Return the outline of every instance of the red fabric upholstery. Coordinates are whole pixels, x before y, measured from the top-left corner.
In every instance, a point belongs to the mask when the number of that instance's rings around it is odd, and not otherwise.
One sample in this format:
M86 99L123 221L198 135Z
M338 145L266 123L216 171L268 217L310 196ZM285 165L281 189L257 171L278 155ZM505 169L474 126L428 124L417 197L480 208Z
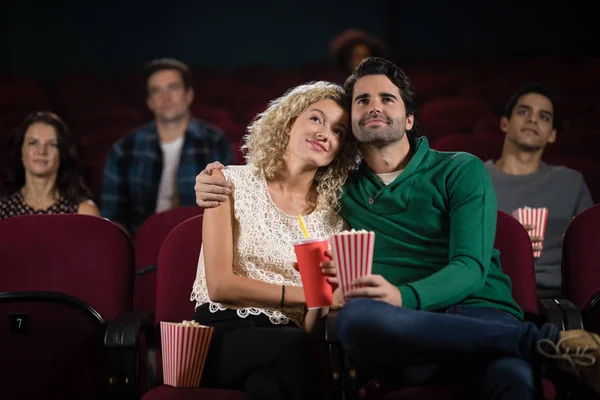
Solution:
M101 188L102 188L104 168L106 159L115 142L129 131L114 126L109 128L103 127L97 130L88 131L88 135L81 137L82 149L82 160L84 176L88 185L97 200L100 196Z
M490 107L483 101L479 99L470 97L458 97L454 98L439 98L428 101L424 103L420 110L419 122L421 127L420 129L423 134L430 137L440 137L450 132L465 133L472 133L474 129L475 121L484 116L492 113Z
M131 309L133 266L133 248L126 234L116 225L102 218L80 215L37 215L16 217L0 221L0 279L2 292L51 291L75 297L95 309L104 321L109 321ZM104 399L108 390L108 374L103 340L105 327L102 321L65 304L38 300L32 301L0 301L0 315L6 316L16 313L28 314L30 321L29 334L11 334L8 317L0 319L0 338L3 368L0 377L1 397L9 399L59 398L64 399Z
M195 206L188 206L173 209L153 215L144 221L136 233L134 241L135 259L135 267L136 273L143 269L158 263L158 259L160 248L168 234L178 225L182 222L197 215L202 213L202 209ZM156 269L137 277L135 283L133 306L135 311L154 311L156 302Z
M189 299L196 273L198 260L202 242L202 215L198 215L183 222L173 229L166 238L161 246L158 261L156 292L156 307L155 322L166 321L179 322L193 317L195 304Z
M441 151L461 151L470 153L485 161L490 160L497 160L501 155L504 139L503 135L491 134L482 134L467 135L457 134L447 135L437 139L432 144L430 148Z
M501 252L500 256L503 272L511 278L513 297L525 312L534 315L538 314L534 260L530 239L528 234L524 227L512 216L504 212L498 211L497 215L497 229L494 247Z
M600 256L600 205L596 205L581 213L573 219L568 227L564 237L562 258L563 262L563 292L566 298L570 300L579 308L583 308L592 297L596 291L600 290L600 275L598 271Z
M0 314L3 318L0 322L0 343L2 343L2 374L0 374L1 399L39 399L50 398L71 400L80 399L100 400L106 398L108 377L105 351L103 345L104 331L102 327L95 324L90 318L79 311L60 304L37 302L12 301L8 303L0 302ZM31 322L31 334L10 334L8 315L16 313L28 314Z
M480 118L475 122L474 129L474 135L483 134L495 134L501 136L503 139L505 135L500 128L500 117L497 115L488 114Z
M61 76L55 80L53 90L54 94L55 106L58 110L59 114L65 118L68 124L72 120L76 120L78 115L84 111L99 108L109 108L122 105L121 97L111 82L96 75L76 74ZM89 93L94 93L93 97Z
M192 115L213 125L220 129L232 140L238 139L245 133L245 126L237 122L229 109L222 107L217 107L199 103L194 103L191 107L191 111Z
M156 308L155 321L157 325L162 321L179 322L192 319L195 305L190 299L190 294L196 274L198 259L202 242L202 215L198 215L183 222L173 229L164 241L161 247L158 259L156 294ZM142 396L144 400L170 399L214 399L218 400L239 399L244 399L245 395L240 392L201 388L173 388L159 385ZM157 361L158 371L162 370L161 352L157 350ZM162 381L160 371L158 382Z
M211 123L216 124L220 121L225 120L229 120L234 119L230 112L226 109L218 107L215 107L200 103L193 103L191 107L191 113L196 117L204 120Z
M307 82L317 80L323 80L336 83L343 84L347 76L340 70L337 67L330 63L322 61L312 61L295 68L302 76L304 82Z
M254 104L249 106L241 112L239 119L242 123L248 125L253 120L257 117L257 115L263 112L267 109L268 105L265 101L265 103L260 103Z
M596 135L586 135L584 140L578 135L571 135L567 134L561 135L559 133L556 143L546 146L544 153L544 157L560 157L581 158L585 158L593 161L597 159L597 152L595 151L600 145L600 136Z
M82 300L98 311L106 320L110 320L131 309L134 256L132 245L126 233L115 224L103 218L76 214L64 215L29 215L0 220L0 252L2 279L2 291L52 291L64 293Z
M101 107L86 110L72 117L71 120L71 129L81 135L98 134L104 131L114 130L115 127L122 131L121 136L126 135L138 126L146 122L146 114L137 108L131 107Z
M241 392L235 391L211 389L185 388L176 388L165 386L160 386L145 394L142 398L144 400L162 400L166 399L171 400L211 400L215 399L222 400L245 400L246 398L245 394Z
M491 106L492 111L497 115L493 118L495 123L490 126L499 131L500 116L504 111L504 107L507 100L511 97L513 93L522 83L521 81L514 85L507 84L505 77L488 80L483 76L481 80L473 79L464 75L465 71L463 70L458 73L463 75L464 84L461 85L460 92L463 95L467 95L482 99Z
M123 102L124 105L138 108L143 110L147 110L146 101L146 81L143 73L137 71L132 73L126 73L115 77L114 82L118 95Z
M519 222L508 214L498 211L497 229L494 247L501 251L501 260L503 271L511 277L512 285L512 294L519 305L528 313L538 315L537 306L536 289L533 254L531 250L531 243L527 232ZM457 387L435 386L426 386L424 387L413 387L396 390L388 388L364 392L364 398L371 400L396 399L400 400L427 399L449 400L458 399L472 399L479 398L472 391ZM543 381L545 399L554 399L556 393L553 385L548 381Z
M48 108L49 104L49 99L43 84L39 79L32 77L21 77L13 76L0 79L0 109L3 113L10 114L15 110L26 110L25 115L31 112Z

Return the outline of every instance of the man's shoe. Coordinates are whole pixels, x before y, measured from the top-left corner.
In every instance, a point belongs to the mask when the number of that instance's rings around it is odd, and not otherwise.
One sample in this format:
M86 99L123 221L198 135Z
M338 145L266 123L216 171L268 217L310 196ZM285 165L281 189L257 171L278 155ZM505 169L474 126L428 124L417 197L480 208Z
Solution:
M538 351L548 359L556 360L559 368L568 372L576 376L598 394L600 394L600 336L583 330L560 331L559 340L555 343L549 339L542 339L537 344Z

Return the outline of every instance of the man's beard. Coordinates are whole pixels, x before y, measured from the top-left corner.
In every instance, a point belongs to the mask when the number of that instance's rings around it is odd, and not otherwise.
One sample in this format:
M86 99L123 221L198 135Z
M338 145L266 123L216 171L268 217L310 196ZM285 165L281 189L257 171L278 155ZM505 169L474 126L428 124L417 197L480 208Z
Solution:
M379 148L383 148L388 146L393 143L401 141L405 134L406 120L399 121L382 116L377 118L386 121L388 125L380 126L377 128L372 128L365 125L366 121L373 118L362 118L354 128L355 136L359 143L372 146Z

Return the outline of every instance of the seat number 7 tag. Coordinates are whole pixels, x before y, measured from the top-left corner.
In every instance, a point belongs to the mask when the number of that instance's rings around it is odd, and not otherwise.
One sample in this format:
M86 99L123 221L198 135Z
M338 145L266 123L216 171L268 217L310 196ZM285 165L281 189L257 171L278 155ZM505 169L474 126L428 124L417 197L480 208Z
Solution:
M16 313L14 314L9 314L11 334L29 334L31 329L30 322L30 315L26 313Z

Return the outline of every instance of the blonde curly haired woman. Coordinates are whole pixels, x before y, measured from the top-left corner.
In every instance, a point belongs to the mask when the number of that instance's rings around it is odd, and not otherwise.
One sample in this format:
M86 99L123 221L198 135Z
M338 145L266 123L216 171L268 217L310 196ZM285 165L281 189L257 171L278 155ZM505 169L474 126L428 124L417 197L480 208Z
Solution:
M247 150L247 166L231 166L211 173L224 178L232 185L232 193L220 207L205 210L203 222L203 244L191 298L196 304L195 321L215 327L215 334L207 363L204 385L245 390L249 399L295 399L316 398L310 387L318 379L310 377L310 352L308 336L302 327L308 330L318 317L318 310L305 311L305 299L299 274L293 267L295 257L292 242L304 237L296 216L301 214L312 237L326 236L347 228L337 213L339 197L349 170L358 163L357 149L350 128L348 99L340 86L326 82L314 82L293 88L281 97L271 102L266 111L258 115L249 125L244 146Z

